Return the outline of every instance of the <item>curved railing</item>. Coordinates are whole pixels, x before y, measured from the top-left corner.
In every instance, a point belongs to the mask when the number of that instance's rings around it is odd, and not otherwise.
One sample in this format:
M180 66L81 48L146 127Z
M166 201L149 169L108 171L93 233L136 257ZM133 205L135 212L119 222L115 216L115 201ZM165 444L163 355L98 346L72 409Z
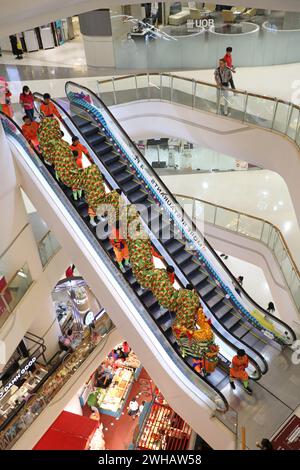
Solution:
M98 90L99 96L107 106L143 100L158 100L177 103L215 114L222 114L222 99L217 92L217 88L215 84L164 73L154 73L144 74L139 74L119 77L98 81ZM254 126L271 130L287 136L300 147L300 107L288 101L237 89L233 92L229 90L228 95L230 118Z
M107 107L90 89L68 80L65 87L67 96L73 106L85 110L105 131L116 148L129 162L136 174L140 177L155 199L167 212L174 225L183 235L199 258L200 262L204 264L211 277L229 297L231 301L249 323L263 332L266 336L275 340L280 344L291 345L297 336L290 327L276 317L270 314L255 302L243 288L239 289L244 294L242 299L237 297L232 286L236 286L236 279L226 265L220 259L210 244L203 236L191 219L183 211L177 201L149 164L145 158ZM82 93L87 95L89 102L82 98ZM267 325L269 321L273 331ZM259 317L264 318L262 322Z
M176 198L182 205L186 206L187 201L189 201L191 217L197 224L197 219L234 232L252 239L259 241L268 247L272 252L284 277L298 311L300 311L300 273L287 244L279 228L273 224L261 218L257 217L226 207L209 202L190 196L175 194Z

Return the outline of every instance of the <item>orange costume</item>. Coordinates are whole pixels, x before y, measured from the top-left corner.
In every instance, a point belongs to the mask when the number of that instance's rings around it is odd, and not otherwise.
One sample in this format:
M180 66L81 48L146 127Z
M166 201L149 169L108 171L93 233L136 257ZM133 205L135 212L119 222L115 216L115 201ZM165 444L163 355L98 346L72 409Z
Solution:
M230 367L230 376L233 380L235 378L240 380L243 382L248 381L249 376L245 370L248 366L249 361L247 355L245 355L242 357L234 356L232 360L232 367Z
M35 121L30 121L30 123L28 124L24 124L22 127L22 132L24 136L28 142L33 144L36 148L38 145L38 139L37 132L40 124Z
M123 260L127 260L129 259L129 255L128 246L126 242L122 237L119 230L115 227L113 227L111 234L111 236L110 241L113 247L116 258L117 263L122 263Z
M155 257L161 260L163 260L163 257L158 253L154 247L155 246L151 246L152 261L153 261L153 257Z
M8 88L8 84L5 80L5 78L1 76L0 79L0 109L3 113L12 118L14 113L12 107L11 102L11 98L12 94Z
M77 151L78 153L78 157L82 158L82 153L83 153L87 156L89 156L88 150L79 142L77 145L72 144L70 147L72 151Z
M55 105L51 102L48 104L46 104L43 102L40 107L40 110L42 114L46 117L52 116L53 115L57 117L57 118L61 120L61 116L58 110Z

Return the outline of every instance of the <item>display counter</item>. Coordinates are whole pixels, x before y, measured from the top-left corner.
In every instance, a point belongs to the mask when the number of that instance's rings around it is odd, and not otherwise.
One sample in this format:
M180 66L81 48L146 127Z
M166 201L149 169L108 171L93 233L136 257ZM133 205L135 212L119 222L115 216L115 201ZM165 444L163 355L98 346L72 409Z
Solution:
M86 385L80 398L80 402L82 406L87 402L90 407L96 406L100 413L112 416L116 418L120 417L131 390L133 384L141 372L142 366L135 353L131 350L126 359L116 358L115 360L112 355L103 362L100 367L102 379L100 379L101 387L96 386L95 378L94 374ZM106 385L111 381L109 386ZM120 345L115 348L121 347Z
M100 413L106 414L112 416L116 418L120 417L134 381L134 372L132 368L123 367L119 367L116 371L111 384L107 390L102 390L103 393L99 395L98 400L98 405Z
M0 425L5 422L12 412L13 413L16 409L21 403L26 401L32 394L35 389L42 380L44 376L46 376L48 372L46 368L40 365L36 365L36 371L28 373L22 379L20 376L20 387L15 384L11 385L5 394L5 387L10 386L8 384L2 388L3 394L0 400Z

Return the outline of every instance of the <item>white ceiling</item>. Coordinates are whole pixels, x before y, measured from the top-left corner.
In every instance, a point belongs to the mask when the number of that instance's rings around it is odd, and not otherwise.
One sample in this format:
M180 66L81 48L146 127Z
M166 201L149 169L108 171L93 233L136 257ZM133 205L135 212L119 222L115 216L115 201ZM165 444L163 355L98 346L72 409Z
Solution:
M141 3L141 0L45 0L0 0L0 35L3 36L18 32L53 21L57 19L63 18L99 8L108 8L115 5ZM247 7L270 8L268 9L291 11L300 11L300 0L246 0ZM219 4L227 4L238 5L244 2L240 0L215 0Z

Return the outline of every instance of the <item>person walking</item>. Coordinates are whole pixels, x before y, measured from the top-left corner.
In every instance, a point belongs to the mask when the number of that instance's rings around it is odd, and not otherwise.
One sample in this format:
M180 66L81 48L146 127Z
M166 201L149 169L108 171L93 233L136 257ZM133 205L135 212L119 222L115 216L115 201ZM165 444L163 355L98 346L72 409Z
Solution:
M268 304L267 311L270 313L274 313L275 311L275 307L273 302L269 302Z
M24 86L22 90L22 93L20 94L19 101L23 108L25 113L29 118L32 121L34 121L34 97L28 86Z
M257 447L262 450L274 450L273 446L270 440L266 438L263 438L260 443L258 442L256 442L256 447Z
M4 76L0 76L0 110L9 117L13 118L13 111L11 103L11 98L12 94L8 88L8 84Z
M214 75L217 86L217 105L219 110L221 103L222 96L224 100L223 113L226 117L229 113L228 104L228 94L229 84L232 77L231 71L226 65L224 58L219 60L219 66L215 70Z
M238 278L236 279L239 285L242 286L243 286L243 282L244 278L243 276L238 276ZM241 292L238 286L236 287L235 288L235 289L239 296L240 295L241 297Z
M75 266L73 263L72 265L68 267L65 273L66 278L72 278L74 275Z
M166 269L167 273L168 276L170 281L172 284L173 286L175 279L175 274L174 267L169 265L168 265Z
M15 34L9 36L10 41L12 49L13 54L17 57L14 57L19 60L23 59L23 51L20 39L19 40L18 36Z
M145 403L144 399L139 407L139 417L143 411L146 401Z
M40 107L40 111L43 115L45 117L51 117L56 116L61 122L62 118L56 106L51 101L51 96L48 92L43 95L43 100L41 105Z
M237 355L233 356L232 363L230 369L230 384L233 390L236 388L234 381L236 379L240 380L243 384L244 390L250 395L252 395L252 391L249 387L249 377L246 371L247 366L248 368L249 361L248 357L243 349L237 349Z
M37 131L38 133L39 123L35 122L36 121L31 120L28 114L25 114L23 118L22 132L24 136L30 145L37 149L39 145Z
M235 69L233 65L232 56L232 47L227 47L226 50L226 52L223 59L225 60L226 64L226 66L230 69L232 73L236 73ZM229 82L232 89L235 90L236 88L233 79L233 77L232 76Z
M129 253L128 246L126 241L123 237L121 233L120 223L118 220L112 230L110 237L110 241L113 247L116 259L117 262L122 272L124 272L123 260L125 262L125 266L129 266Z
M77 136L73 136L72 139L71 151L77 151L78 153L79 158L82 159L82 154L85 154L86 156L90 161L91 162L93 162L91 157L86 147L83 146L80 142L78 137Z
M128 414L130 417L131 415L133 419L135 419L139 411L139 405L136 399L136 397L133 397L129 404L128 410Z

